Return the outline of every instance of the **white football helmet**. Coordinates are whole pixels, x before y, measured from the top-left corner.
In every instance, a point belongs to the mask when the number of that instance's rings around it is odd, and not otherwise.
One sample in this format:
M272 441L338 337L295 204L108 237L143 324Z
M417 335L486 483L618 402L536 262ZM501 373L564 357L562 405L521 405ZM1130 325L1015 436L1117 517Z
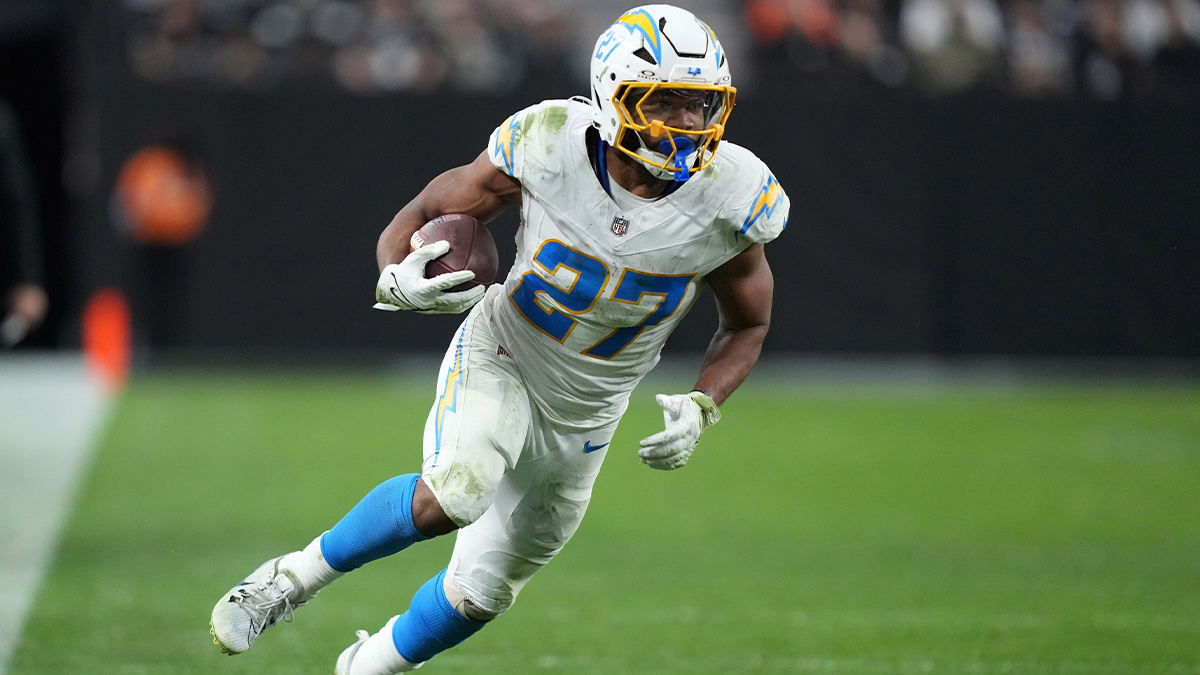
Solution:
M670 5L646 5L627 11L598 39L591 62L593 122L603 139L618 150L640 161L656 178L683 181L712 162L737 92L732 86L726 56L713 30L690 12ZM656 109L679 104L703 110L703 128L686 129L667 126L666 120L656 118ZM656 148L648 147L638 132L647 130L658 142Z

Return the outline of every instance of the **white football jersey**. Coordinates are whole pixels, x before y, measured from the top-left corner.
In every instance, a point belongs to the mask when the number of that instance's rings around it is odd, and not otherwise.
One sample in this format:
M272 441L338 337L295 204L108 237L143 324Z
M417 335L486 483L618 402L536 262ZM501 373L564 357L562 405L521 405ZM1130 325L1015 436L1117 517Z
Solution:
M627 210L621 209L600 184L589 159L587 130L593 122L589 104L571 100L551 100L529 107L506 120L491 136L489 155L495 166L522 183L521 225L516 234L517 256L500 293L488 293L485 309L503 345L524 373L529 393L547 416L559 423L604 423L619 418L635 385L657 363L664 342L696 300L708 274L752 244L771 241L786 227L789 199L763 162L746 149L723 141L712 163L662 199Z

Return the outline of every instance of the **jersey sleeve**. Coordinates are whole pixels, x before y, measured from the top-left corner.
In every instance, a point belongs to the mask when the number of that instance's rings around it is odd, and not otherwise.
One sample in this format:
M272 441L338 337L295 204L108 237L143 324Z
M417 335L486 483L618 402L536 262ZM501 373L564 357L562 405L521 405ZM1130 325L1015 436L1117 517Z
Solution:
M512 115L493 131L489 140L488 157L496 168L523 183L529 164L538 162L544 153L536 150L554 142L547 136L560 130L566 118L566 101L549 100L531 106Z
M725 207L725 219L745 238L754 243L766 243L778 237L787 226L790 207L789 198L777 179L763 163L756 158L739 173L738 188Z

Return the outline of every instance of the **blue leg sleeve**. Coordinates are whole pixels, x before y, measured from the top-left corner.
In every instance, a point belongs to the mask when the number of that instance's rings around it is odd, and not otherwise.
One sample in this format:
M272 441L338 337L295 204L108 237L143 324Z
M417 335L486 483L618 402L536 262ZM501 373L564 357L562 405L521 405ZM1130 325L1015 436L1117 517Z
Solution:
M393 641L399 653L411 663L420 663L428 660L437 654L462 642L485 626L487 622L468 619L459 614L450 604L446 597L443 584L446 570L444 570L420 588L414 596L408 611L399 617L393 625Z
M412 501L419 475L414 473L399 476L385 481L370 492L321 538L322 553L329 565L339 572L348 572L374 560L399 552L413 543L430 538L417 531L412 515Z

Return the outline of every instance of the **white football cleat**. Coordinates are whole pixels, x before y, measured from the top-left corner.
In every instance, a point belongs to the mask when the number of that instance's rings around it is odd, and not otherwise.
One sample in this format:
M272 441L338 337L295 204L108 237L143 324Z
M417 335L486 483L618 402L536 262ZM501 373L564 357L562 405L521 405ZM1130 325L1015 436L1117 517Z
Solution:
M262 633L282 620L289 622L293 621L294 610L306 604L312 595L307 595L295 576L288 571L279 569L281 556L263 564L223 596L213 609L210 625L213 642L226 654L233 655L247 651Z
M357 642L346 648L339 656L336 662L334 675L348 675L350 671L350 665L357 653L370 637L370 633L365 630L358 630L355 634L357 638Z
M357 641L345 649L338 657L335 667L335 675L377 675L396 675L420 668L424 663L411 663L397 652L392 637L393 627L399 616L390 619L381 630L373 635L364 630L356 631Z

